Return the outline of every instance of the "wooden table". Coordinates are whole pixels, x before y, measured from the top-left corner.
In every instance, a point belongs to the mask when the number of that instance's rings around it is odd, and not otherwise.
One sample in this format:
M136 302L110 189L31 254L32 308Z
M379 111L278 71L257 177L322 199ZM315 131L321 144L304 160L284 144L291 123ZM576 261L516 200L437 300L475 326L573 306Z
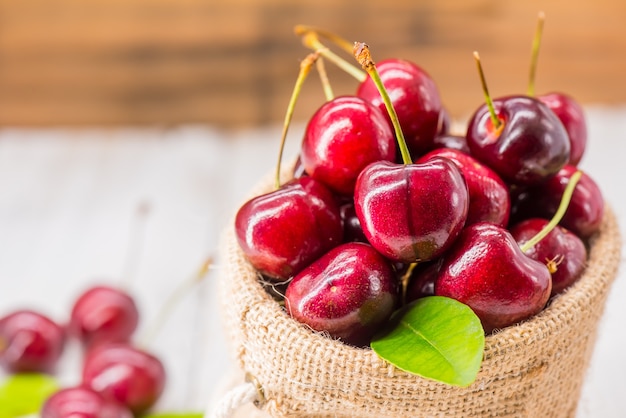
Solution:
M0 132L0 315L19 307L34 307L63 322L67 319L73 298L88 285L99 282L124 285L135 295L143 316L139 336L150 327L161 307L176 288L193 275L208 255L216 253L220 232L229 225L234 212L254 183L274 166L280 128L234 132L222 131L203 126L185 126L168 130L152 129L17 130L5 129ZM158 405L159 410L203 410L220 381L231 369L216 306L214 282L217 272L211 272L204 282L183 298L148 346L165 362L169 375L167 390ZM621 273L612 290L577 416L613 418L625 416L623 396L626 387L626 334L622 330L626 313L626 273ZM619 217L623 234L626 230L626 195L623 184L626 147L626 108L593 108L587 109L591 140L582 165L596 180ZM63 384L73 384L79 380L80 350L70 343L58 374ZM287 155L295 155L302 127L297 125L290 133Z

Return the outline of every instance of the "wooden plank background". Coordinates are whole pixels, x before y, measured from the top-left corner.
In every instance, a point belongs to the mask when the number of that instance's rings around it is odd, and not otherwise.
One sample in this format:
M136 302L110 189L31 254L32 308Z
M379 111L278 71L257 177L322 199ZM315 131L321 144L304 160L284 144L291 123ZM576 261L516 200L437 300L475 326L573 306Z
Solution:
M377 60L389 57L401 57L413 60L426 69L438 82L445 104L455 118L466 116L483 99L471 54L474 49L480 51L493 95L526 91L529 52L538 10L545 10L547 17L537 79L537 91L564 90L586 104L626 102L626 24L626 2L615 0L574 0L567 2L468 0L421 0L351 1L319 0L309 3L284 0L157 0L0 0L0 126L171 125L186 123L208 123L222 127L241 127L280 123L298 70L298 61L308 53L291 31L295 24L304 23L325 27L349 39L369 43ZM307 84L294 117L304 121L324 99L318 81L312 78ZM332 67L329 75L337 93L352 93L356 82Z

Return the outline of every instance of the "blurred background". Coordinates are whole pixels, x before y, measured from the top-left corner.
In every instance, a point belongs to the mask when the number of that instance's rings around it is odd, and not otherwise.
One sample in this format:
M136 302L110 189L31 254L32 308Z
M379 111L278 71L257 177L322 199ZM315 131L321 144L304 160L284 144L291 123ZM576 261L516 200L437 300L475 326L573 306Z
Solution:
M370 44L375 60L397 56L415 61L434 77L452 117L464 117L481 102L482 97L472 56L474 49L480 52L493 96L526 91L531 43L539 10L545 11L547 17L538 68L537 93L558 90L569 93L585 104L626 102L626 86L622 81L626 70L626 2L611 0L558 2L473 0L421 1L387 0L291 2L282 0L94 0L87 2L76 0L0 0L0 124L5 126L170 125L189 123L204 123L227 128L251 127L281 122L300 61L308 52L293 33L293 25L300 23L321 26L352 41L357 40ZM310 77L295 116L297 120L305 120L323 99L319 81ZM331 79L336 92L353 93L357 84L329 64Z
M554 91L567 92L586 107L590 137L583 167L594 177L622 220L626 215L626 196L615 168L621 166L626 149L626 2L617 0L571 1L420 0L300 1L273 0L0 0L0 316L22 307L37 309L63 324L78 293L96 283L119 285L135 296L141 312L140 332L151 326L171 294L197 271L208 255L217 255L221 231L231 226L233 214L260 178L274 167L280 128L301 61L309 52L292 32L296 23L323 27L349 40L369 43L375 60L396 57L412 60L431 74L454 121L464 121L484 99L472 54L479 50L492 96L526 92L531 48L539 10L547 14L535 86L538 94ZM168 384L156 410L200 411L233 369L222 333L214 278L219 272L219 261L202 285L189 292L166 320L150 348L167 365ZM626 408L619 404L626 389L626 336L624 329L626 281L619 280L611 296L577 418L623 417ZM298 101L286 156L294 156L306 121L325 99L318 77L312 72ZM57 372L63 386L79 383L81 349L71 343ZM336 94L355 92L357 83L326 60L329 77Z

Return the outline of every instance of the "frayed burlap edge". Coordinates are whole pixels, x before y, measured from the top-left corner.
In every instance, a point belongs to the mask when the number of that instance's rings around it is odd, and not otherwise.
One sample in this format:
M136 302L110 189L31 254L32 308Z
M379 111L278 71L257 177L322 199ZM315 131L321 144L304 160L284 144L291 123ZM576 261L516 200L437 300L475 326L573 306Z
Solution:
M588 264L584 274L566 293L551 300L549 307L530 320L502 330L486 338L485 358L476 381L468 388L457 388L434 382L400 371L379 358L370 350L354 348L313 332L290 318L259 284L257 273L246 261L236 241L232 226L223 235L221 250L223 269L220 279L221 312L232 350L241 369L255 377L263 389L266 401L261 408L273 417L513 417L574 417L584 377L595 343L597 328L611 284L616 276L621 254L621 240L616 218L607 206L600 232L592 238ZM266 180L252 195L271 189L271 181Z

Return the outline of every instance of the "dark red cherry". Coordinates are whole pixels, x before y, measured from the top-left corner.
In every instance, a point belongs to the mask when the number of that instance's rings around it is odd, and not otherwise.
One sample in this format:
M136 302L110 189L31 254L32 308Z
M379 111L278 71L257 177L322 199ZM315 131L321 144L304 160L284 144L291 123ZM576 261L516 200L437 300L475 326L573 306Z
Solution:
M363 243L345 243L333 249L296 275L289 284L286 292L285 305L289 314L298 321L308 325L314 330L327 332L331 337L338 338L349 345L360 346L367 345L375 332L388 320L398 301L398 287L392 267L387 260L370 246Z
M79 386L77 387L65 388L52 395L44 404L41 410L41 418L133 418L132 414L128 409L116 402L106 399L99 393L87 387Z
M445 122L445 115L440 116L442 110L441 98L437 87L433 79L421 68L412 62L396 59L390 59L377 62L376 67L381 79L390 97L411 154L414 158L431 148L432 140ZM369 101L380 109L386 116L391 127L391 121L388 116L383 100L370 76L358 86L357 95ZM440 123L440 117L443 119Z
M604 208L604 200L600 188L588 174L584 172L575 188L569 205L561 221L560 225L584 239L589 237L599 230L603 218ZM521 220L533 217L538 217L550 219L556 213L563 193L572 175L577 171L576 167L567 165L554 176L542 184L528 189L518 195L514 205L516 209L516 219Z
M343 232L339 211L333 194L318 181L310 177L304 177L288 182L277 190L254 198L245 203L238 211L235 221L236 235L240 246L246 257L255 268L268 277L279 281L288 279L330 249L342 242Z
M138 325L139 317L138 309L133 298L122 289L102 285L98 285L88 289L77 298L72 308L69 326L70 332L75 336L87 347L97 344L113 342L128 342Z
M562 227L556 227L544 238L525 252L527 256L546 265L552 276L552 287L551 296L561 293L578 279L585 268L587 257L587 251L584 243L579 237ZM510 228L510 232L520 247L536 235L550 222L541 218L532 218L521 222Z
M469 193L469 207L466 225L484 221L494 223L501 226L507 226L510 212L510 199L508 187L495 172L472 157L457 150L443 148L429 152L415 162L422 163L434 157L444 157L449 159L459 168L465 179Z
M353 200L340 205L340 211L344 232L343 242L367 242L367 239L364 234L355 210L354 204Z
M545 265L526 256L508 231L494 224L484 222L471 225L465 228L453 246L444 257L438 279L435 284L435 294L453 298L469 306L480 319L486 333L509 326L531 317L541 311L550 297L551 289L551 278L550 273Z
M561 93L550 93L544 95L538 96L538 99L547 105L558 117L567 131L570 142L570 156L568 164L576 166L584 155L587 141L587 128L585 116L582 106L576 102L573 98L568 95Z
M65 329L43 314L30 310L18 310L7 315L0 319L0 363L5 370L10 373L36 372L53 373L62 354L65 343Z
M163 391L166 377L163 365L155 356L141 349L125 344L103 344L95 347L87 353L83 367L82 384L103 395L106 399L118 402L130 409L136 415L145 412L156 403Z
M470 119L466 135L469 148L473 156L498 173L503 180L509 183L526 185L537 184L556 174L570 159L570 144L567 133L563 125L553 112L542 102L534 98L526 96L510 96L493 100L494 108L501 125L497 128L492 121L487 105L481 106Z
M308 122L301 147L301 158L305 171L312 177L318 180L337 193L352 196L357 176L368 163L382 160L396 161L396 144L393 132L383 113L371 103L359 97L349 96L341 96L323 104Z
M409 303L423 297L434 295L435 283L438 277L442 263L442 259L440 258L430 262L418 264L410 275L405 302Z
M444 252L454 241L466 221L469 202L469 193L461 172L451 160L438 157L421 164L398 165L386 162L380 162L369 165L359 176L355 190L355 209L365 235L372 246L389 259L408 263L432 260Z
M469 155L470 151L468 146L466 137L461 135L447 134L439 134L434 138L432 146L433 149L441 149L439 148L452 149L457 150Z

